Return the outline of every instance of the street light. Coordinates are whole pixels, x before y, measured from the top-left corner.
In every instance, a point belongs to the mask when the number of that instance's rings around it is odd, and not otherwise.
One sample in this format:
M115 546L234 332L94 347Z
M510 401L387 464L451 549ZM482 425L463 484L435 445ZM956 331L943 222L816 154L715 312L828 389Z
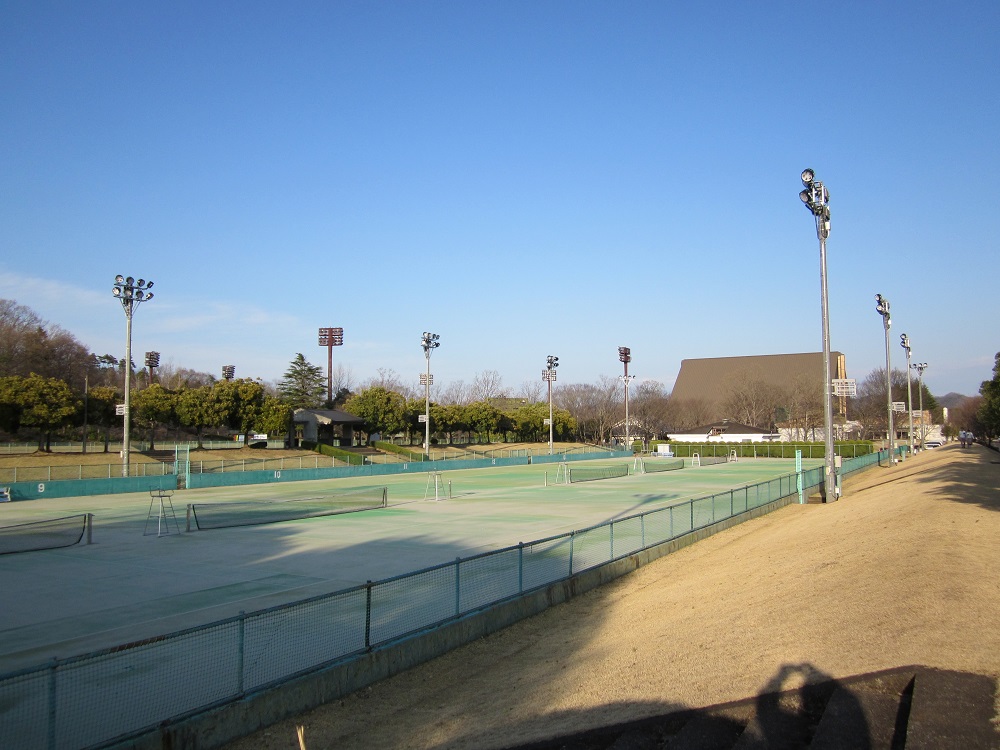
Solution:
M549 416L549 455L553 455L553 413L552 390L552 383L557 380L556 373L556 369L559 365L559 357L551 355L547 356L547 368L542 371L542 379L547 382L548 388Z
M425 354L426 362L426 374L421 376L421 382L425 387L425 413L424 417L425 425L425 434L424 449L429 458L430 432L429 405L429 391L433 380L430 370L430 358L432 350L440 346L439 335L425 331L422 335L421 344Z
M922 399L922 377L924 370L928 367L927 363L916 363L909 366L918 372L919 405L921 418L920 419L920 447L922 451L924 447L925 430L924 429L924 415Z
M320 346L326 346L328 349L328 397L327 401L332 405L333 398L332 383L332 350L334 346L339 346L343 345L343 328L339 327L335 328L320 328L318 335Z
M235 378L235 365L224 365L222 368L222 376L224 380L231 381Z
M907 407L909 414L908 438L909 446L909 456L913 456L913 428L912 405L912 397L910 368L911 348L908 334L904 333L900 335L901 345L906 351L907 366L906 370L907 374Z
M628 375L628 365L631 360L630 348L626 347L618 347L619 359L624 364L624 375L620 376L624 383L625 393L625 444L627 450L631 450L631 445L629 425L629 381L635 377Z
M825 502L831 502L837 498L834 452L831 371L830 362L830 339L827 282L826 240L829 236L830 226L829 192L823 183L815 180L814 170L806 169L801 174L801 179L804 189L799 193L799 197L814 216L817 235L820 246L821 293L824 383L825 480Z
M122 476L129 477L131 416L130 413L132 316L135 310L140 304L153 298L153 293L148 290L153 286L153 282L120 275L116 275L112 291L113 296L119 300L126 315L125 391L122 462Z
M891 325L890 302L880 294L876 294L875 297L877 302L876 311L882 316L885 334L886 366L887 396L889 452L890 462L895 462L895 441L893 419L891 383L891 374L889 332Z

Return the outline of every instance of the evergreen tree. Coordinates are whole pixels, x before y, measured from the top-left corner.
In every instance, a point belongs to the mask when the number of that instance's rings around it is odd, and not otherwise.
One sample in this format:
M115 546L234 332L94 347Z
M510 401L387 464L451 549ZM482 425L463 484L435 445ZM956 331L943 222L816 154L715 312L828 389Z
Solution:
M303 408L315 408L323 404L326 394L326 384L321 367L313 365L306 360L303 354L297 353L278 385L278 390L285 402L294 409Z

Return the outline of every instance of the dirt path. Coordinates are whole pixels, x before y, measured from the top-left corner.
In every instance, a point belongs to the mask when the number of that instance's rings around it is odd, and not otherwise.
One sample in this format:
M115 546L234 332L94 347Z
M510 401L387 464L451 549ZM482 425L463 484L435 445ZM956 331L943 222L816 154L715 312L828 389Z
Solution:
M979 446L968 450L949 446L923 453L893 469L872 469L846 485L843 500L832 505L793 505L717 535L646 566L628 577L370 688L230 744L228 750L297 750L296 724L303 724L308 750L379 748L501 748L686 707L700 707L747 698L775 688L774 677L791 665L808 665L817 674L837 678L914 664L1000 676L1000 455Z

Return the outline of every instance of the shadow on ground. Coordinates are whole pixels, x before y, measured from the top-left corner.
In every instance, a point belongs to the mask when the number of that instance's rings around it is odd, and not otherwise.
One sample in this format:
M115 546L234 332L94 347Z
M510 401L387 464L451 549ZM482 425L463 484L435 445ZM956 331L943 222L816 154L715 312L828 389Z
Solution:
M992 725L996 683L992 678L974 674L912 666L836 680L807 664L784 665L756 698L699 709L678 708L647 718L513 747L506 750L643 750L661 748L672 750L850 750L894 750L931 749L994 750L1000 747L1000 736ZM613 715L625 706L610 705L598 710ZM573 716L561 715L557 724L572 723Z

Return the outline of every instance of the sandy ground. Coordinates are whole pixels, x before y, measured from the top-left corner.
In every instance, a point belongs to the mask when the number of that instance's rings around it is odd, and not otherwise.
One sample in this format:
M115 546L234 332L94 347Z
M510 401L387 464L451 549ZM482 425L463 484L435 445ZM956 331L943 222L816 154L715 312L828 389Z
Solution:
M885 669L916 664L1000 676L1000 454L978 446L967 450L951 445L919 454L896 468L871 469L847 484L843 500L829 505L795 505L729 530L659 560L618 581L396 677L230 744L228 750L297 750L296 725L303 725L308 750L371 748L502 748L687 707L704 707L799 685L783 678L790 673L839 678Z

